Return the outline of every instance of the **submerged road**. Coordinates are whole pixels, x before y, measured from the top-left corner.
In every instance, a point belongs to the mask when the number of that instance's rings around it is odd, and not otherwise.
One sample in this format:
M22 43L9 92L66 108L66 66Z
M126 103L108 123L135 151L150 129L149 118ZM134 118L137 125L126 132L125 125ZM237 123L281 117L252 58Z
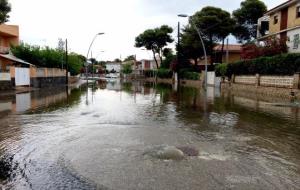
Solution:
M133 83L121 84L117 82L109 83L99 82L95 88L81 88L70 90L61 89L20 94L10 98L0 99L0 187L7 189L106 189L113 190L154 189L171 190L212 189L300 189L300 110L295 107L276 107L269 103L273 100L260 100L223 94L214 89L210 89L205 93L198 89L182 88L175 92L171 86Z

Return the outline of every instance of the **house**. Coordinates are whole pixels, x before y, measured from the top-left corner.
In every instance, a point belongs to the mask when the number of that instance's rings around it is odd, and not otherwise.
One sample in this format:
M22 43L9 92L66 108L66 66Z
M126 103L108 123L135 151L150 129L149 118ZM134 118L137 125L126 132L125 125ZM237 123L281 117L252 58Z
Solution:
M222 45L218 44L220 45L216 45L213 49L212 59L213 63L230 63L235 62L241 60L241 49L242 51L241 45L234 45L230 44L228 45L224 45L223 52L222 54Z
M257 32L258 40L261 41L267 40L269 38L275 37L280 39L286 41L288 48L288 52L293 53L300 52L300 4L299 0L290 0L285 2L266 12L264 16L258 20L258 30Z
M120 73L121 69L121 63L115 62L109 62L107 63L106 64L106 69L108 72L119 73Z
M148 60L144 59L140 61L141 63L141 68L143 71L150 70L155 70L157 69L157 65L155 61L156 60ZM160 61L158 61L158 67L160 67Z
M213 65L221 63L230 63L235 62L241 60L241 58L242 46L237 44L232 44L224 45L222 54L222 46L221 44L217 44L213 49L212 55L207 57L208 65L208 70L213 70ZM201 70L205 70L205 60L203 56L200 60L199 58L198 61L197 65L200 71ZM190 60L190 61L193 65L195 62L194 60Z
M42 87L51 86L59 84L66 84L66 71L61 69L53 68L38 68L34 65L18 58L13 55L10 50L11 45L19 45L19 27L15 25L10 25L2 24L0 27L0 90L9 90L19 86L25 86Z
M1 25L0 26L0 54L2 55L9 54L11 44L12 45L19 45L19 27L15 25L7 25L3 24ZM0 57L0 72L8 72L9 70L9 66L13 64L14 61L1 56Z

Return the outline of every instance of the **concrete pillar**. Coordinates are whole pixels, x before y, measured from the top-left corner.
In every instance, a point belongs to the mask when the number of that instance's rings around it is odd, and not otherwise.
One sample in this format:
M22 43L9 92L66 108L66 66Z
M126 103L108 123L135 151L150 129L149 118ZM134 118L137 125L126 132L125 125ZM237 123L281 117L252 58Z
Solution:
M260 86L260 75L258 74L254 75L256 76L256 80L255 85L256 87Z
M231 77L231 83L235 83L235 76L234 73Z
M299 73L295 73L297 74L294 74L293 87L293 89L299 89L300 75Z

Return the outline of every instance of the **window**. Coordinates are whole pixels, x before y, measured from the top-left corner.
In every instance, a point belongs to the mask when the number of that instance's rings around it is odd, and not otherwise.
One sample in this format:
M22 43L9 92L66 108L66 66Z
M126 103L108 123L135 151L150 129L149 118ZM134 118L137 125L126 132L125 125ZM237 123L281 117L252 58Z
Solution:
M293 49L298 49L299 43L299 34L295 34L294 37L293 45Z
M300 7L299 5L296 9L296 18L299 18L300 16Z
M279 19L278 20L278 15L275 15L274 18L274 25L278 23Z

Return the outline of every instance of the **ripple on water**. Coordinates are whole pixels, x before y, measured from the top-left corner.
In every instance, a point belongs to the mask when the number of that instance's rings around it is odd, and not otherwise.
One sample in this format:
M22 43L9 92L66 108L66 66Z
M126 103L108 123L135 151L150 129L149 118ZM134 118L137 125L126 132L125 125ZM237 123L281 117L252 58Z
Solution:
M239 119L239 114L237 113L231 112L224 114L220 114L213 112L211 112L209 116L209 120L210 124L223 127L234 127L237 123Z

